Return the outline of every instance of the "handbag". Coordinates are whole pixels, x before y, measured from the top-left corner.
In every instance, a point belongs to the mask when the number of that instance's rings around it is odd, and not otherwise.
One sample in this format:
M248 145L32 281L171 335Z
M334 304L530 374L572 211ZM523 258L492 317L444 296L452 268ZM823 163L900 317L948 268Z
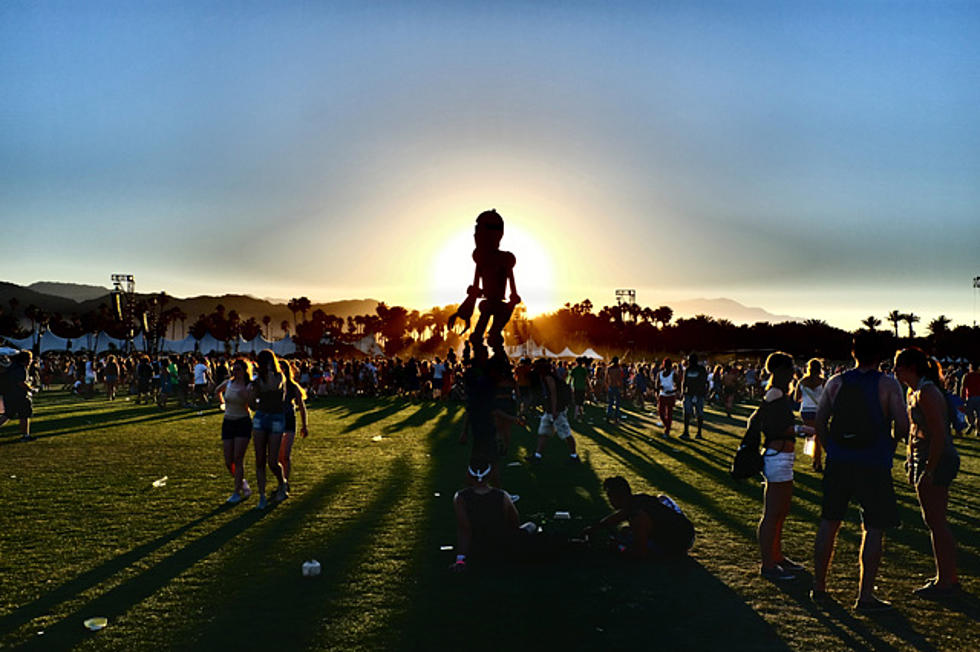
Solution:
M735 453L730 470L731 477L737 480L751 478L761 473L763 469L763 458L760 451L761 439L761 418L760 413L766 405L764 401L757 410L749 417L746 430L738 448Z

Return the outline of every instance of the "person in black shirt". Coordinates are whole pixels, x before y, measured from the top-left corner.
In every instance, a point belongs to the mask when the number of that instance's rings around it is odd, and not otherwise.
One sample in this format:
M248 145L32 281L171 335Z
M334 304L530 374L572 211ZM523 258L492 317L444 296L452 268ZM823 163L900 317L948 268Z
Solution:
M31 395L34 388L30 384L28 371L32 361L32 355L30 351L24 350L14 355L8 368L5 373L5 377L3 396L5 413L4 418L0 425L10 419L16 419L20 421L21 441L34 441L34 437L30 435L30 420L33 415L33 409Z
M636 559L644 559L652 555L669 556L684 555L693 545L695 534L693 525L674 501L666 495L652 496L645 494L633 494L628 481L619 475L605 479L603 485L608 500L616 510L600 520L596 525L587 527L583 534L590 537L598 528L613 528L626 521L630 525L618 533L619 549L626 556Z
M684 427L681 439L689 439L689 427L692 415L696 415L697 432L696 439L702 439L704 404L708 391L708 373L705 367L699 364L698 356L693 353L689 356L688 364L683 375L681 393L683 397L684 415Z

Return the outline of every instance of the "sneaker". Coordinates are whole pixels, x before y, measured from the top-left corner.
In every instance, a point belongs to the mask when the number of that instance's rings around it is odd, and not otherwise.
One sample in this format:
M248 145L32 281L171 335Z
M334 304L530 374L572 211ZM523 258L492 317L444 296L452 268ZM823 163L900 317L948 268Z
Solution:
M243 500L248 499L252 495L252 491L249 486L247 482L243 482L242 497Z
M519 502L520 498L520 494L510 493L508 491L508 495L513 503Z
M803 565L788 558L784 557L778 564L785 569L794 572L800 572L805 570L805 567Z
M570 455L567 459L567 463L572 465L576 465L581 463L581 459L578 455L572 456Z
M704 438L701 433L698 433L695 437L695 439L700 440L704 439Z
M541 464L543 460L543 456L540 456L533 454L528 457L528 462L532 465L537 465Z
M914 590L913 594L921 598L931 600L937 600L948 599L956 596L960 588L959 582L949 587L941 587L936 584L934 578L925 585Z
M276 503L284 501L287 497L284 486L280 485L275 491L272 495L271 500Z
M864 613L874 613L888 611L894 608L891 603L883 600L881 600L874 596L871 597L862 599L859 598L855 603L854 607L856 611Z
M20 437L20 441L25 442L29 442L34 441L37 439L35 436L29 435L23 435Z
M782 581L793 580L796 576L791 572L778 565L776 565L769 569L763 568L760 571L760 575L767 580L776 581Z
M227 504L238 504L243 500L242 496L238 493L234 491L226 501Z
M258 503L255 508L257 510L264 510L268 507L268 502L266 497L264 494L260 496Z
M680 436L679 438L683 440L690 440L690 436L686 433L685 433L681 435Z

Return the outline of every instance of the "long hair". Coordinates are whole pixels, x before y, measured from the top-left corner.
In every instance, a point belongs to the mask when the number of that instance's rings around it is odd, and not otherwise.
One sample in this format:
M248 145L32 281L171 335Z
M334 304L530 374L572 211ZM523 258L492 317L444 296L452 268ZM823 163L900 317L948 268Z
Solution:
M268 370L275 372L280 368L276 355L271 349L263 349L257 354L258 376L262 383L268 382Z
M305 390L294 380L295 376L295 370L292 363L288 360L284 359L279 359L279 366L284 376L287 389L291 386L299 400L304 400L306 396Z
M899 352L895 358L894 365L896 368L900 366L913 369L918 376L923 377L931 381L939 387L943 387L943 380L942 369L939 363L933 358L929 356L921 349L917 347L909 347Z
M776 382L777 372L789 372L786 378L787 384L792 375L794 365L792 357L788 354L783 352L773 352L767 358L765 364L765 369L770 375L768 383L769 388L776 386Z

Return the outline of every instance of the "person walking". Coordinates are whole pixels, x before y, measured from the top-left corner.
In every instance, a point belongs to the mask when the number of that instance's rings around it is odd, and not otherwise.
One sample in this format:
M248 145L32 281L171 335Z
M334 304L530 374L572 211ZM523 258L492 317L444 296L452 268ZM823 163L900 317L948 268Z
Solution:
M688 365L684 372L681 389L681 393L683 397L684 417L684 427L681 439L689 439L689 428L692 417L696 418L697 431L695 439L702 439L704 405L708 392L709 386L707 369L700 363L697 354L691 353L688 359Z
M285 378L279 370L279 365L273 350L263 349L257 356L258 373L253 381L255 409L252 434L254 441L256 464L256 473L260 495L256 508L261 510L267 508L266 491L266 464L273 473L279 484L272 499L277 502L286 498L283 473L279 458L282 437L285 427L284 415L286 390Z
M947 520L949 488L959 469L960 459L953 442L947 401L942 388L942 373L938 362L927 357L920 348L908 348L898 353L894 362L895 377L910 390L908 397L908 410L910 422L906 467L909 481L915 489L919 501L923 519L930 532L937 575L913 592L920 597L934 599L952 597L959 588L956 560L956 544Z
M619 363L618 357L613 357L610 366L606 371L606 380L608 389L606 419L618 424L621 418L621 401L624 384L624 376L623 369Z
M672 425L673 413L679 386L674 364L670 358L664 358L656 377L656 385L658 396L658 413L664 429L663 438L669 438Z
M822 362L815 358L808 361L806 375L801 378L794 391L794 399L800 403L800 415L804 425L814 428L817 409L826 382L823 376ZM814 436L813 443L812 470L819 472L823 471L822 456L822 447L818 439Z
M896 442L907 437L909 424L901 389L896 380L881 373L877 367L883 356L882 343L877 334L859 333L853 339L852 354L856 363L855 367L828 380L818 406L815 423L816 433L826 453L821 518L815 540L812 600L821 602L828 598L826 578L833 555L836 537L850 501L855 498L861 506L863 532L860 549L860 578L855 610L869 612L891 609L891 604L874 596L875 581L882 557L885 529L900 525L891 472Z
M226 502L230 504L236 504L246 499L251 495L251 491L244 477L244 458L252 432L252 422L249 407L254 398L253 389L250 383L251 373L250 363L241 358L233 363L230 377L217 386L214 394L224 406L221 435L225 464L233 479L234 485L233 492Z
M295 372L291 362L282 358L279 362L281 371L284 375L286 387L284 409L284 427L279 455L279 460L282 470L283 478L284 495L288 497L290 488L289 479L291 475L291 453L297 429L296 412L298 408L300 416L300 436L305 439L308 435L308 415L305 402L306 392L295 380Z

